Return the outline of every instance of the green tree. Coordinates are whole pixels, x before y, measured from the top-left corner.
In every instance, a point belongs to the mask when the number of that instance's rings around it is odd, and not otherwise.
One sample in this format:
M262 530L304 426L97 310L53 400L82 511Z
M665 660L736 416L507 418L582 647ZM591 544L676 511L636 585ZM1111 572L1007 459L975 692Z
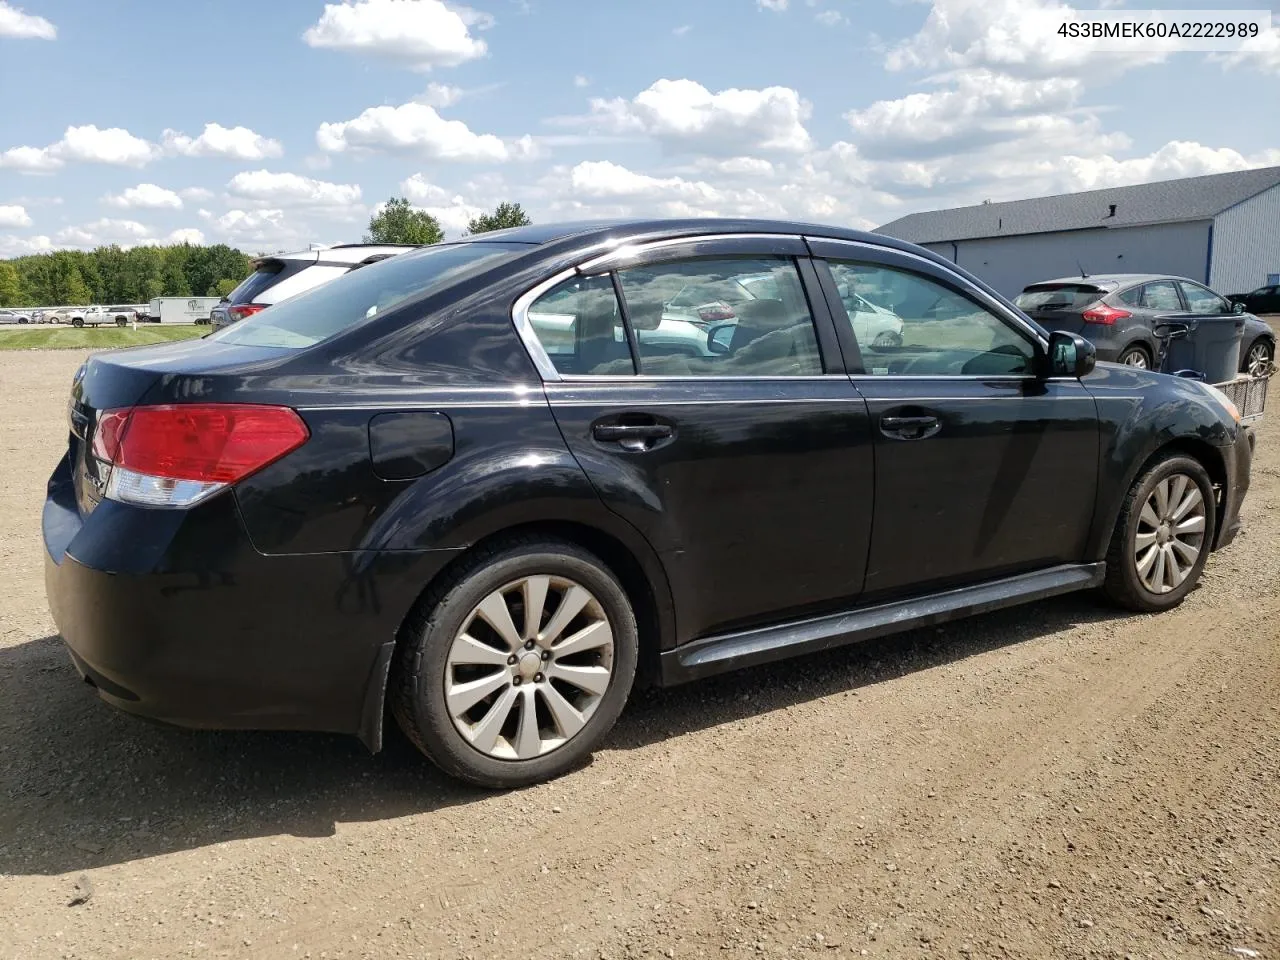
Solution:
M22 279L17 268L12 264L5 262L0 262L0 307L23 305L23 294Z
M226 298L239 285L239 281L229 278L225 278L218 281L210 295Z
M163 291L159 296L191 296L193 291L187 276L187 266L190 259L191 248L188 243L164 248L162 253L163 261L162 279L163 283Z
M414 209L407 198L392 197L381 210L372 217L369 223L369 232L363 239L368 243L390 243L435 244L443 240L443 232L438 221L426 211Z
M474 218L469 221L467 233L474 234L515 227L531 225L532 221L519 203L500 202L492 213L484 213Z

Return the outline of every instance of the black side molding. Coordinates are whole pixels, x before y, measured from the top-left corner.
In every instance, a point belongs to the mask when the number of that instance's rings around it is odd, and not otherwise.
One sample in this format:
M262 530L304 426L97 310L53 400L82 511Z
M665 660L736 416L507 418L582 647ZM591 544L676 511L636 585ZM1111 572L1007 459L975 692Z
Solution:
M661 654L661 682L665 687L731 670L814 652L1101 585L1106 575L1104 562L1079 565L1063 565L919 598L883 604L807 620L702 638Z

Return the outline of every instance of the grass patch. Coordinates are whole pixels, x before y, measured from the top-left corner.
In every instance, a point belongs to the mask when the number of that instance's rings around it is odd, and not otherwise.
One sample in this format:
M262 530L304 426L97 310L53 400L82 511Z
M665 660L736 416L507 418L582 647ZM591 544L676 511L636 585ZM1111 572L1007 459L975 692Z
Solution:
M57 326L0 330L0 350L53 349L97 349L127 347L184 340L207 334L211 328L203 325L176 325L172 326L140 325L136 331L130 327L81 328Z

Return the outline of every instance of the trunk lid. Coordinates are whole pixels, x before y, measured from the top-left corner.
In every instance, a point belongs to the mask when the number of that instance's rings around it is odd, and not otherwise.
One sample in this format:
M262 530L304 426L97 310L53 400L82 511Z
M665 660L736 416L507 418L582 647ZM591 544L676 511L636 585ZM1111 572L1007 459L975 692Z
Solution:
M1082 312L1109 293L1109 288L1085 281L1059 282L1029 285L1015 300L1016 305L1043 327L1051 331L1058 330L1074 333L1082 333L1086 325Z

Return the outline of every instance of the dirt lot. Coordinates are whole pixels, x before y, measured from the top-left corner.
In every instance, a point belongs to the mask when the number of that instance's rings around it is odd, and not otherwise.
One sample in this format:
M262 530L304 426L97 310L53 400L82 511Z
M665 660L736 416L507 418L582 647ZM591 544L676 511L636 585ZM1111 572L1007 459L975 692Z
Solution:
M0 532L0 957L712 957L1280 957L1280 444L1263 433L1241 539L1210 562L1202 587L1177 611L1158 617L1124 616L1083 595L639 698L591 766L550 785L504 796L462 789L440 776L398 739L376 758L352 740L324 736L195 733L159 727L115 713L78 682L45 611L38 518L45 479L64 442L64 396L81 353L0 354Z

